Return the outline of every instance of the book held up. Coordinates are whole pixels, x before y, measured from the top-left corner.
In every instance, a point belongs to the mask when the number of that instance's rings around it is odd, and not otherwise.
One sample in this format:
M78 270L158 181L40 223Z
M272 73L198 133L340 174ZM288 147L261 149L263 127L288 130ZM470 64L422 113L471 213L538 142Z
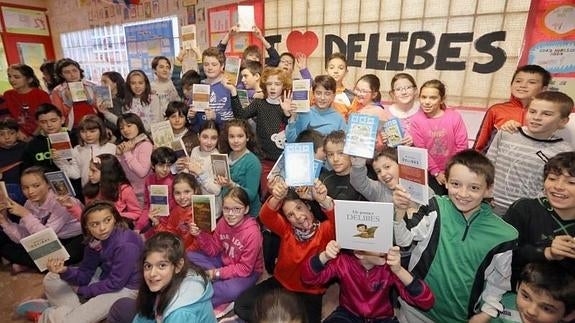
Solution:
M313 143L285 143L284 153L285 181L287 185L291 187L306 186L313 186L315 177L314 166L314 152Z
M369 159L373 158L378 134L379 120L377 116L364 115L356 113L352 113L349 117L346 133L346 137L344 147L344 153L349 155L361 157Z
M238 81L240 71L241 67L241 58L230 56L226 58L225 63L224 76L228 78L230 82L233 86L236 86Z
M198 227L201 230L205 232L211 232L215 229L217 216L216 212L215 199L215 195L192 195L192 205L194 217L194 222Z
M310 111L310 94L311 84L309 79L303 79L299 80L293 80L292 85L292 102L296 107L296 112L301 113L305 113Z
M47 134L50 142L51 149L56 151L59 156L59 158L64 159L73 159L73 150L72 146L68 132L64 131L65 132L60 132L51 134Z
M392 118L382 124L381 128L381 132L384 133L387 138L387 145L390 147L396 147L401 144L404 137L404 132L399 119L397 118Z
M169 207L169 201L168 196L169 192L168 185L149 185L150 201L150 212L155 211L157 216L168 216L170 208Z
M54 259L58 258L68 260L70 256L66 249L63 246L53 229L49 227L26 237L21 239L20 242L41 272L48 270L46 265L49 259L53 258Z
M422 148L403 146L399 145L398 150L399 178L399 183L411 196L412 201L423 205L427 205L429 200L428 177L428 154L426 149Z
M214 176L221 176L231 180L230 172L229 167L229 163L228 156L225 154L212 154L210 155L212 166Z
M109 109L113 109L113 100L111 90L109 86L95 86L94 89L94 93L97 107L101 107Z
M89 100L83 84L80 80L76 82L67 82L68 87L70 92L71 98L73 102L81 102Z
M175 139L174 133L169 121L165 120L151 124L150 126L152 138L155 147L167 147L171 148L172 144Z
M202 112L209 108L210 91L211 91L209 84L193 84L192 104L195 110L199 112Z
M197 47L197 40L196 25L194 24L189 24L191 25L186 25L181 27L181 37L182 45L183 49L189 50L195 47Z
M58 195L66 195L75 196L76 194L74 189L69 179L63 171L56 171L52 172L48 172L44 174L48 180L49 184L57 196Z

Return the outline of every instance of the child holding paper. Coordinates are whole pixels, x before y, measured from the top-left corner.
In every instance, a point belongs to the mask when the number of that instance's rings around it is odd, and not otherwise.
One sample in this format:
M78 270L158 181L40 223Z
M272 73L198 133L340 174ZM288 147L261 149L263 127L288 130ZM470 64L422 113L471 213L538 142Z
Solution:
M19 125L14 119L7 118L0 121L0 180L5 182L6 189L10 198L20 203L23 203L25 199L20 186L20 180L22 157L27 144L19 140L18 139Z
M181 138L185 146L186 151L190 153L194 147L198 146L199 142L197 133L189 129L189 124L187 119L188 109L189 109L184 102L176 101L171 101L167 106L164 116L170 123L172 129L174 134L174 140L180 140Z
M301 276L304 283L312 285L324 285L336 278L340 285L339 307L325 319L324 323L367 321L386 322L399 322L395 317L390 294L392 288L396 289L403 300L410 304L423 310L429 310L434 305L434 297L428 285L420 279L416 279L411 273L401 267L399 247L393 247L385 254L356 250L352 253L342 252L336 241L332 240L327 245L325 250L320 253L309 258L303 265Z

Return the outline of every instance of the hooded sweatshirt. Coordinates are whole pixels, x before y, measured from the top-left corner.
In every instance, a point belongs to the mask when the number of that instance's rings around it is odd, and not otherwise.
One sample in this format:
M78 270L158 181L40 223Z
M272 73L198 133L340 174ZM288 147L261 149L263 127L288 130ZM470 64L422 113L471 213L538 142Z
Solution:
M162 323L196 322L209 323L213 323L217 322L213 312L211 300L213 293L213 289L210 282L204 283L202 277L194 273L190 272L182 282L178 291L166 309L164 315L160 318ZM135 323L148 323L156 322L156 320L144 317L138 314L132 322Z
M198 241L201 249L208 255L213 257L221 254L223 266L220 270L220 279L223 280L236 277L248 277L254 272L263 273L262 236L259 225L255 219L245 215L243 221L233 227L229 225L223 217L219 219L213 234L202 232L198 237Z

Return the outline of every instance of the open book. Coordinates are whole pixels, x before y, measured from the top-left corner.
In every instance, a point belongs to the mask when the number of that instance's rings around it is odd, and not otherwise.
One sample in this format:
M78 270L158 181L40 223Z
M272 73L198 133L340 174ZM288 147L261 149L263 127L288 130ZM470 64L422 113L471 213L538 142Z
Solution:
M36 265L41 272L47 270L46 264L50 258L59 258L67 260L71 257L60 241L52 228L47 228L21 239L20 242L33 260Z

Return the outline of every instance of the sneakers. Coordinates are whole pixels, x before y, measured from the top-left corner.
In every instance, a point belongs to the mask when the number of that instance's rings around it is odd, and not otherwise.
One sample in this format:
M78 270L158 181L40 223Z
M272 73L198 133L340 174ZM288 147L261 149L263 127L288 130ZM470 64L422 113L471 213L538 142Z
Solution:
M221 304L215 307L214 309L214 313L217 319L221 318L227 314L232 310L234 306L234 302L230 302L232 303L227 303Z
M44 311L50 306L46 299L34 299L28 300L23 302L18 305L16 309L16 313L20 316L25 317L34 322L38 322L39 318Z

